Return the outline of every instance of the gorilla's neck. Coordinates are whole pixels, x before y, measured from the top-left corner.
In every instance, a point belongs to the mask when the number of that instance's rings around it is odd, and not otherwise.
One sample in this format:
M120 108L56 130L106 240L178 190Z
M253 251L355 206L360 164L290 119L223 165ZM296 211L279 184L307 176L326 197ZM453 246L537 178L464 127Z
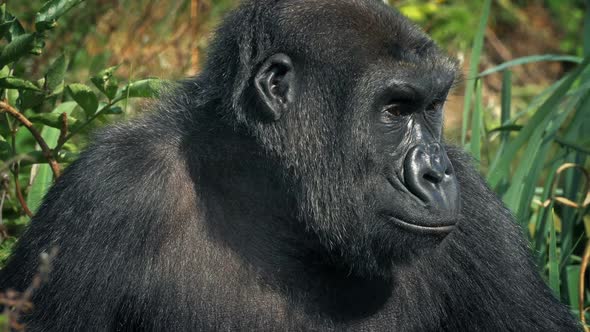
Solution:
M213 127L208 120L209 127L198 130L190 139L192 150L190 154L197 161L189 164L198 166L191 171L197 187L196 192L207 193L206 197L199 198L207 216L207 226L214 241L220 241L240 257L240 261L258 274L258 280L294 301L301 303L311 311L328 311L332 316L353 318L369 315L383 305L391 292L389 280L363 277L351 273L351 269L332 257L320 243L318 236L305 227L305 223L298 219L292 184L285 183L280 166L261 150L259 144L246 134L236 134L235 128L227 128L218 122Z
M301 234L297 234L296 222L293 218L293 203L281 177L276 175L278 168L250 136L233 128L216 118L210 118L196 122L204 127L195 129L186 143L192 151L187 155L194 160L190 165L196 165L191 171L196 187L196 193L207 193L199 199L207 215L208 229L217 241L222 241L241 257L244 261L258 269L271 271L275 268L285 267L285 257L301 245L299 241Z

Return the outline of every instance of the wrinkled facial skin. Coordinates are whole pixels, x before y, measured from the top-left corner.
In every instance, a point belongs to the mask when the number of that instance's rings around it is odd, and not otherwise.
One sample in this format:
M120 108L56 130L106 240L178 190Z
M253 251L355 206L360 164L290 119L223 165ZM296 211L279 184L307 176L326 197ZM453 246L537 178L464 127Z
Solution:
M397 69L394 75L373 75L373 86L368 89L375 92L370 109L370 129L383 171L384 180L377 190L376 197L378 213L403 230L418 234L444 236L453 230L460 210L459 187L451 162L446 153L442 140L443 111L445 102L454 80L452 73L434 72L413 75L402 68Z

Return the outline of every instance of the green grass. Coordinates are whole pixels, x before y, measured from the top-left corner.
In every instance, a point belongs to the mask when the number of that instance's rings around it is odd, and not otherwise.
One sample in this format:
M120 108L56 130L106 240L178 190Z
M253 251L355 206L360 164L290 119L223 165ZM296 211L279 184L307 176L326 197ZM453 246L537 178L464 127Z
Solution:
M530 241L533 253L548 284L564 303L568 304L576 314L590 305L585 287L580 287L580 278L586 272L580 267L588 263L583 256L590 229L590 205L585 202L590 184L588 175L590 148L590 35L590 2L584 30L584 58L568 55L536 55L516 59L478 73L486 23L490 13L490 1L484 1L479 28L473 42L469 79L465 93L464 117L462 131L462 142L479 164L490 185L514 213L517 221ZM513 88L511 68L522 65L547 61L569 62L575 65L565 76L532 98L527 106L521 109L515 109L512 94ZM502 74L501 112L499 120L486 132L486 109L482 96L482 81L487 75Z

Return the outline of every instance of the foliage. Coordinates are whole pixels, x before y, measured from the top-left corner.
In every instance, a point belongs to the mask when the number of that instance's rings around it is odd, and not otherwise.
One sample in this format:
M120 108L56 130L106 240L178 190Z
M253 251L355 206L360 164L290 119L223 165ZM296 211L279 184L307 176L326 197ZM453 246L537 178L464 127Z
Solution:
M590 201L589 197L590 181L589 163L590 145L590 43L584 44L584 57L543 55L517 59L477 74L478 66L472 66L468 77L475 77L467 85L462 139L487 176L487 180L514 213L518 222L526 232L537 260L549 284L560 298L579 314L589 305L587 291L584 285L586 267L590 258ZM523 109L515 113L512 104L512 69L517 66L540 61L566 61L574 64L574 69L540 93ZM484 116L481 81L485 76L502 73L502 95L500 123L490 124ZM480 27L475 36L472 61L476 61L481 55L481 45L485 29ZM490 10L491 2L487 0L483 6L481 21L485 22ZM585 27L585 36L590 35L590 24ZM590 19L590 2L586 14ZM468 130L472 135L467 143ZM472 120L468 129L468 117Z
M402 12L413 20L420 23L436 41L447 49L458 50L466 50L469 46L469 42L475 37L476 29L465 28L478 26L479 17L473 13L479 13L482 7L480 1L462 0L389 0L388 2L395 5ZM525 0L497 0L493 2L492 20L494 25L517 26L524 26L528 29L535 30L539 28L532 25L527 16L523 14L523 9L529 6L537 4L548 11L552 19L559 23L559 28L563 32L558 44L560 51L569 52L581 55L581 48L579 42L579 27L583 24L583 11L577 9L584 7L584 0L539 0L535 1ZM537 30L532 33L539 33Z
M154 78L125 83L116 75L117 67L112 67L102 70L91 77L89 82L68 82L69 63L67 54L52 55L44 53L46 43L61 16L80 4L85 0L50 0L38 9L32 23L28 24L8 11L5 3L0 6L0 90L0 266L5 261L21 231L38 207L46 191L67 164L75 159L91 129L114 118L120 118L127 108L129 98L147 98L156 96L161 82ZM31 77L22 69L21 65L35 62L48 63L41 77ZM6 313L0 320L18 330L18 323ZM0 294L0 300L3 304L15 299L15 294Z
M478 2L470 1L449 1L449 2L438 0L391 0L390 3L395 4L400 11L414 21L420 23L432 37L436 41L447 48L454 49L463 49L467 48L469 41L473 39L475 32L471 29L464 28L477 25L477 16L472 14L480 8Z

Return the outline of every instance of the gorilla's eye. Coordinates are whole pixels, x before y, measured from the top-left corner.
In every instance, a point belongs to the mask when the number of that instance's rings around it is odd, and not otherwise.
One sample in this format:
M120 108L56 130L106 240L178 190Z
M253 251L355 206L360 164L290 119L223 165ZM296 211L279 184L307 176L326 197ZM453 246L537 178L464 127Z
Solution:
M381 121L386 124L392 124L398 122L406 116L412 112L412 107L410 102L406 101L395 101L389 103L382 108L381 115Z
M390 115L398 117L398 116L402 116L404 113L402 106L399 104L390 104L392 105L387 105L384 110L386 112Z
M390 113L395 116L402 116L410 114L414 111L417 104L417 101L412 98L400 97L395 97L388 101L383 108L383 111Z

